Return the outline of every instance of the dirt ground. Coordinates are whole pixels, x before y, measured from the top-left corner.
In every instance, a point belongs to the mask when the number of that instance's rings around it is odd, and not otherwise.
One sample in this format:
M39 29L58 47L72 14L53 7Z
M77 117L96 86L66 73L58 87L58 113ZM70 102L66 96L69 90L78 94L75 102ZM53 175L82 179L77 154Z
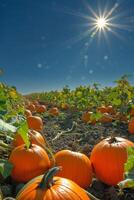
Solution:
M46 114L43 114L44 128L43 134L47 140L48 143L51 148L53 153L54 153L60 150L67 149L74 151L81 152L89 156L95 144L96 144L104 138L112 135L116 136L120 136L128 139L134 142L134 135L129 134L127 130L127 124L118 122L118 123L97 124L93 125L82 122L80 118L81 114L76 114L75 112L65 111L60 114L60 117L52 117ZM86 190L101 200L134 200L134 190L130 189L125 189L123 194L120 195L118 188L108 186L98 180L94 177L92 185ZM10 196L15 197L17 193L24 184L17 185L12 181L10 177L3 183L1 183L1 189L5 197L6 196Z
M129 134L127 130L127 123L120 123L122 122L113 123L99 124L93 125L82 122L79 115L74 114L74 112L67 111L63 113L63 116L59 117L44 117L44 122L45 126L44 130L44 134L46 138L54 153L60 150L67 149L74 151L82 152L88 156L90 156L91 151L93 148L95 144L96 144L104 138L111 136L111 135L123 137L130 140L134 142L134 135ZM96 179L94 179L92 186L88 188L88 191L94 195L95 196L102 200L134 200L134 190L130 189L126 189L124 190L124 194L120 195L119 196L119 192L118 188L108 186L101 182ZM72 129L71 128L73 129L68 131L68 129ZM62 135L59 134L62 133Z

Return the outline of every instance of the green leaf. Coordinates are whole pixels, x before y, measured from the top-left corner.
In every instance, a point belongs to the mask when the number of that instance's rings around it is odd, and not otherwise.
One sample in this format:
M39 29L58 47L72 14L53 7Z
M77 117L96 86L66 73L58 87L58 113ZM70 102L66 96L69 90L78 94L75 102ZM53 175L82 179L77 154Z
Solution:
M26 121L23 121L20 125L20 126L17 131L21 136L23 139L26 145L27 149L29 148L30 144L28 133L28 131L29 129Z
M12 133L16 132L17 128L5 122L1 119L0 120L0 132L4 132L5 133L10 132L14 132Z
M0 173L2 174L3 178L7 178L11 173L13 166L8 160L0 159Z
M128 158L126 163L125 164L124 171L125 169L124 173L125 179L118 184L118 186L121 188L119 189L128 188L134 187L134 147L128 147L127 150Z
M121 100L119 99L113 99L112 102L113 105L117 106L121 105Z

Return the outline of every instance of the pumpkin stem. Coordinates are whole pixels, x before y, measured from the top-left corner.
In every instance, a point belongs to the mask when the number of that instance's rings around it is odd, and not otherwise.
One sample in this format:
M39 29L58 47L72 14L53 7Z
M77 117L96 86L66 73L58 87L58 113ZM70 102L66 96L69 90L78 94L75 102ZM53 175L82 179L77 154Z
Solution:
M39 183L39 188L42 189L46 189L51 187L54 183L53 178L56 173L61 170L61 167L55 167L51 168L50 170L48 170L47 174L44 175L42 179L40 185Z
M111 137L109 140L109 144L111 144L117 142L117 141L116 137L112 136Z

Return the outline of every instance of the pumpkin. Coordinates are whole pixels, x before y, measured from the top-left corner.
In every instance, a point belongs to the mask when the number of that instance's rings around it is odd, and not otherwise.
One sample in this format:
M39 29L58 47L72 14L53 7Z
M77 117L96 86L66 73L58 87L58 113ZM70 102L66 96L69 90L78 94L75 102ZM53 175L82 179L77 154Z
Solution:
M30 141L32 144L36 144L42 147L42 145L45 145L46 144L45 140L42 135L38 132L33 130L31 130L29 131ZM14 148L19 146L25 144L23 139L20 134L16 133L12 143L12 145Z
M107 113L111 114L115 114L115 110L114 110L113 106L109 105L108 107L107 105Z
M57 107L54 107L49 110L49 114L53 116L58 116L59 115L59 111Z
M93 112L87 111L83 113L81 118L83 122L94 124L96 123L96 120L95 119L91 119L91 114L92 116Z
M101 106L97 108L97 111L101 113L107 113L107 107L105 106Z
M107 113L103 113L101 119L100 117L99 122L104 123L108 123L113 121L113 119L111 115Z
M31 116L27 118L27 121L29 129L32 129L36 131L42 131L43 129L43 122L41 118L37 116Z
M58 167L53 167L55 168L50 169L46 175L39 176L32 180L21 189L16 198L16 200L38 200L36 199L45 200L86 200L90 200L85 191L72 181L67 179L54 176L59 169Z
M89 122L91 117L92 112L88 111L83 113L81 119L83 120L81 121L88 122Z
M130 115L133 116L134 116L134 107L132 107L130 111Z
M124 165L127 160L127 147L131 147L134 146L134 143L126 139L120 137L116 137L114 138L107 138L103 140L94 147L91 153L90 159L93 166L94 172L97 178L103 182L109 185L116 185L121 181L122 181L124 177L123 178L124 169Z
M69 109L69 105L66 103L62 103L61 105L61 109L65 110Z
M92 177L93 173L92 172L92 168L91 163L88 157L85 155L81 153L75 152L68 150L61 150L55 154L55 164L62 167L62 170L57 173L57 176L64 177L62 178L67 178L73 181L79 185L81 187L86 188L90 185L92 181Z
M134 117L132 118L131 118L128 124L128 129L129 133L134 134Z
M40 105L36 106L36 112L41 113L43 113L47 111L46 106L44 105Z
M27 119L29 117L32 116L32 114L30 110L26 109L25 111L25 115Z
M35 112L35 105L31 103L32 104L30 104L27 106L25 107L32 112Z
M11 175L12 179L16 181L16 182L20 182L24 183L39 175L43 174L44 172L50 168L50 161L48 156L45 150L39 146L32 143L29 149L26 149L25 145L21 145L21 146L15 148L11 153L11 154L9 158L9 162L13 164L13 169Z

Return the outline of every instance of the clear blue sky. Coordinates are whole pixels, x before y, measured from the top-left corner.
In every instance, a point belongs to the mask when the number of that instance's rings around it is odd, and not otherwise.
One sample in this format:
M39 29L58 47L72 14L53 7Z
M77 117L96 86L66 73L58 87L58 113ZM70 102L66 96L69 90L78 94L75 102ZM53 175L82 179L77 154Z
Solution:
M4 75L0 79L8 84L17 86L18 90L24 93L35 91L39 91L55 89L60 89L66 84L72 87L88 84L95 82L99 82L103 85L110 85L112 82L125 73L133 75L131 79L132 83L134 83L134 6L134 0L53 0L0 0L0 68L4 68ZM83 35L86 31L91 29L91 26L84 26L90 21L87 19L79 15L84 15L93 16L87 5L89 5L98 14L98 7L103 12L106 6L108 11L117 4L118 2L118 6L112 14L112 17L117 16L113 21L113 23L121 25L122 29L114 28L110 28L121 37L120 39L109 31L107 31L107 42L102 34L98 42L98 32L92 39L92 34L88 34L86 37L79 41L77 41L78 35Z

